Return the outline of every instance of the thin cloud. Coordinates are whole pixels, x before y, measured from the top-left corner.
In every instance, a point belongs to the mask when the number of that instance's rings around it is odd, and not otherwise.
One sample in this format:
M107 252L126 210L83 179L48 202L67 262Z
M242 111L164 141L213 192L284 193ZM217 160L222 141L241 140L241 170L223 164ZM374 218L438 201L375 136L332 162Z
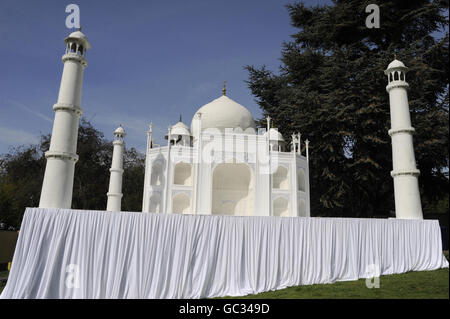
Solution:
M15 105L15 106L24 110L48 122L53 123L53 119L52 119L45 115L36 111L29 107L19 102L15 101L10 101L11 104Z
M5 127L0 127L0 142L9 146L13 146L27 144L35 144L39 142L39 137L37 137L37 136L22 130Z

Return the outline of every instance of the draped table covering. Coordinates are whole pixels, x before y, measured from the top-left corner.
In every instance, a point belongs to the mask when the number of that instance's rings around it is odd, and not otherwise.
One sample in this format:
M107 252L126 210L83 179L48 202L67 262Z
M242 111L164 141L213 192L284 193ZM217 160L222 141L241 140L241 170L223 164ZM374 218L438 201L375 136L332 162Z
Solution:
M7 284L0 298L200 298L254 294L294 286L353 280L373 277L375 272L384 275L414 271L433 270L449 266L443 254L439 223L435 220L275 217L247 217L162 214L26 208Z

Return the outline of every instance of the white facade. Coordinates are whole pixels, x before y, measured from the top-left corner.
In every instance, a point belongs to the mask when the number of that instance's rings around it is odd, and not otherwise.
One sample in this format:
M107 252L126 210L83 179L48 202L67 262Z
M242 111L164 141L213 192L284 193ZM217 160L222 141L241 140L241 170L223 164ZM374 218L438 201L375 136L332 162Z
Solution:
M199 109L192 120L190 129L180 121L167 131L168 146L153 148L151 126L148 135L143 202L143 212L162 213L207 214L247 216L310 216L309 173L307 157L300 153L300 134L294 136L291 151L287 151L284 139L276 129L257 131L253 118L248 110L224 95Z
M408 68L400 61L396 59L389 64L385 73L388 77L388 84L386 89L389 94L390 106L391 128L389 131L392 141L393 168L391 175L394 180L395 209L397 218L408 219L423 219L422 209L418 181L418 177L420 173L416 166L413 144L413 134L415 131L411 124L410 114L407 93L408 84L406 81L406 72Z
M44 154L47 160L40 200L39 207L52 208L71 208L74 173L75 164L78 160L78 155L76 154L79 120L82 113L81 100L84 68L88 65L85 56L86 50L90 48L90 44L85 36L81 31L71 33L65 40L66 46L66 51L62 58L64 66L57 103L53 107L55 114L54 122L49 151Z
M122 188L123 164L123 159L124 149L125 145L124 140L126 133L122 126L118 127L114 133L113 150L112 163L110 171L110 177L109 190L107 194L108 199L107 204L107 211L121 211Z

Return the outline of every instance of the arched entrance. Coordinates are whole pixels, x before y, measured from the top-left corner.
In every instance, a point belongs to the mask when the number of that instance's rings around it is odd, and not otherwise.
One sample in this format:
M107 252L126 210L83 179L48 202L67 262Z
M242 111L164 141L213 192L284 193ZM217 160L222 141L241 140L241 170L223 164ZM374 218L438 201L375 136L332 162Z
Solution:
M273 216L289 216L289 203L287 199L283 197L277 197L273 202Z
M191 165L183 162L182 162L175 164L174 173L174 184L178 185L182 185L191 186L192 184L191 169Z
M304 169L300 168L298 170L297 182L298 184L298 190L305 192L306 188L305 175Z
M189 214L190 212L190 199L186 194L180 193L173 197L172 206L172 212L178 214Z
M301 217L306 217L306 204L305 200L301 199L298 204L298 216Z
M281 189L285 190L289 189L288 169L286 167L282 166L278 166L277 170L273 173L273 188L276 189Z
M223 215L249 216L254 214L254 205L253 182L252 174L250 169L246 164L240 163L236 163L234 160L234 163L222 163L217 165L213 172L212 195L212 214Z
M154 213L159 213L160 211L160 198L159 194L153 194L150 198L149 212Z
M164 171L163 167L163 163L159 161L157 161L153 163L151 171L151 179L150 184L153 186L159 186L163 185Z

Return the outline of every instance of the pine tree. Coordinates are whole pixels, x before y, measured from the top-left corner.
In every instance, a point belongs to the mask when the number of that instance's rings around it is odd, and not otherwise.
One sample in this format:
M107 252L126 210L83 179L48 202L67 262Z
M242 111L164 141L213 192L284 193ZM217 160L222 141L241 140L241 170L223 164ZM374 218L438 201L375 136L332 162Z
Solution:
M393 183L390 173L392 169L392 154L390 137L387 133L390 127L388 94L385 90L387 80L383 72L395 55L408 66L407 80L410 86L409 97L412 123L416 130L414 142L416 157L421 174L419 179L423 201L437 201L448 195L448 35L441 33L448 25L448 1L411 0L407 1L378 1L380 12L380 29L365 27L366 6L374 1L333 1L333 5L307 7L300 2L288 6L291 22L299 31L292 36L293 40L283 45L280 69L278 75L264 67L246 66L249 73L248 85L266 116L272 117L284 136L290 136L292 132L300 132L311 141L310 155L311 210L313 215L330 216L356 216L360 217L387 216L393 211Z

